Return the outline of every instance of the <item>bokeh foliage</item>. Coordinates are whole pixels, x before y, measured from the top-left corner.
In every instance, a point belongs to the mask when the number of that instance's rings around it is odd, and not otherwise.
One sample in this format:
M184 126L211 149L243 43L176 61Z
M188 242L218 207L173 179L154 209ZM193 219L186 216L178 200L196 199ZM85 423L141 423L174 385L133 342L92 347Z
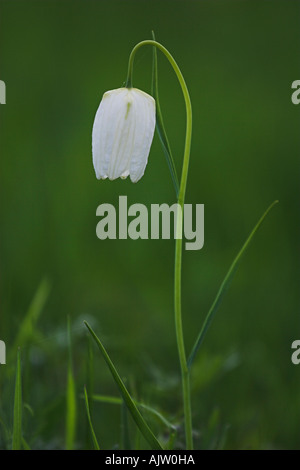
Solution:
M23 401L31 406L23 412L24 433L32 448L64 447L64 417L68 354L67 317L71 319L73 362L78 397L82 394L88 371L88 341L82 320L88 320L105 344L122 376L127 380L137 399L147 400L170 416L177 417L180 401L178 376L179 372L173 320L173 282L174 242L165 240L97 240L95 232L97 206L105 201L117 205L119 195L128 195L128 203L175 203L173 185L157 135L154 139L146 172L140 183L97 181L91 161L91 131L94 115L104 91L122 86L126 78L128 55L135 44L154 35L174 55L189 87L193 108L193 140L186 203L205 203L205 247L198 252L186 251L183 255L183 308L186 343L189 350L230 263L258 218L274 199L280 200L256 235L200 351L192 377L194 421L199 447L213 446L223 428L227 430L224 448L299 448L300 381L298 368L291 363L291 342L299 337L299 108L291 103L291 83L299 78L300 2L296 0L258 1L216 0L71 0L0 0L0 77L7 85L7 104L0 107L0 338L6 342L9 363L1 368L0 412L8 433L12 426L14 377L19 329L40 283L48 282L51 290L34 326L22 341ZM176 78L164 57L158 54L159 89L162 111L178 172L182 161L185 124L184 104ZM118 441L120 408L94 402L91 410L96 435L102 448L110 448ZM152 52L150 47L140 50L135 62L134 85L150 93ZM118 394L104 364L94 351L94 392L105 395ZM86 424L84 399L78 399L76 446L84 448L91 444ZM0 445L6 445L4 426Z

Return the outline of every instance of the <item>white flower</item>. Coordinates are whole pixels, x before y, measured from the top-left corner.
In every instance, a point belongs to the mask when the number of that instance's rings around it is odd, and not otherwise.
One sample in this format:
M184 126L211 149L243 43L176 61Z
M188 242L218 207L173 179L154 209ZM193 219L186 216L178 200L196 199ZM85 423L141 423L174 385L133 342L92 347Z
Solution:
M132 182L136 182L143 176L147 162L155 128L155 101L151 96L140 90L135 88L120 88L104 93L95 117L92 135L92 142L93 162L97 179L103 179L108 178L113 180L119 177L126 178L129 174Z

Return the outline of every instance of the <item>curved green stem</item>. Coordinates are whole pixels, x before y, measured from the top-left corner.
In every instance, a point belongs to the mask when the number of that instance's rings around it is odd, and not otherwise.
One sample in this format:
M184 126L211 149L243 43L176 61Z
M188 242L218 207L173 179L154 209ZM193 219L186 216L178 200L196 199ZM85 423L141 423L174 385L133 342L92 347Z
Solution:
M126 83L126 87L132 88L133 64L135 55L138 49L145 45L155 46L166 56L175 71L183 93L186 109L186 134L182 170L178 198L178 202L181 208L181 212L177 217L175 256L174 290L175 310L175 323L177 343L181 370L184 411L186 442L186 446L188 450L193 449L192 426L189 369L187 363L184 342L184 338L182 324L181 301L181 278L182 256L182 225L184 205L190 154L192 129L192 110L190 96L183 76L175 60L166 48L159 43L153 40L146 40L137 44L133 49L129 57L128 74Z

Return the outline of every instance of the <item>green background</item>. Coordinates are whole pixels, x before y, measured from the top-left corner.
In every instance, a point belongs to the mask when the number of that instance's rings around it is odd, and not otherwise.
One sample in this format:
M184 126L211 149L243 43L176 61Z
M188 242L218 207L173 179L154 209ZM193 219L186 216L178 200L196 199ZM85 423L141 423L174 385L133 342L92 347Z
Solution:
M67 367L67 316L71 318L74 366L79 407L76 446L85 449L85 410L81 395L87 372L87 337L83 321L88 319L104 343L133 394L159 408L171 418L180 415L181 398L173 313L174 240L99 240L96 236L96 207L103 202L117 205L119 195L128 195L128 204L175 203L173 186L157 134L154 139L144 177L136 185L127 180L97 181L92 164L91 133L94 116L104 91L124 86L130 51L137 42L151 38L151 30L176 59L188 85L193 107L193 135L186 203L205 204L205 245L201 251L183 251L183 322L187 351L191 347L228 267L257 220L272 201L279 200L254 239L198 355L192 377L193 420L198 448L212 448L226 429L224 448L233 449L299 448L300 367L291 363L291 342L299 337L299 193L300 107L291 103L291 83L299 78L300 1L129 0L117 1L32 1L0 0L0 77L7 85L7 104L0 107L0 338L6 342L8 363L1 366L1 417L11 429L13 376L7 372L15 364L17 332L41 280L48 279L51 291L37 325L39 336L21 344L25 400L34 413L25 412L24 436L33 448L64 448L64 407ZM159 86L162 113L179 174L181 167L185 134L185 109L180 87L166 58L158 52ZM111 448L118 442L120 409L111 405L93 404L94 427L102 448ZM152 48L146 46L136 55L133 86L151 93ZM119 394L96 349L94 353L94 392L113 396ZM5 448L4 432L0 441Z

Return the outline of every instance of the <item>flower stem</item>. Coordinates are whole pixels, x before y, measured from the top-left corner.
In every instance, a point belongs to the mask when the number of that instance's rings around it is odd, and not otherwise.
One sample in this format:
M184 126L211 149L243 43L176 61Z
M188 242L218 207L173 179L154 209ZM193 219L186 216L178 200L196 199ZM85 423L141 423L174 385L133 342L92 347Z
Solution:
M182 260L182 225L184 205L190 154L192 129L192 111L191 102L186 84L182 74L175 60L166 48L159 43L153 40L146 40L137 44L133 49L129 57L128 72L126 87L132 87L133 65L135 54L139 48L145 45L149 45L157 47L166 56L173 68L179 81L184 97L186 109L186 129L185 144L181 177L178 198L178 202L181 208L177 216L175 256L174 291L175 313L175 323L177 344L181 371L182 387L184 411L186 446L187 450L193 450L192 425L190 387L190 377L186 357L182 324L181 299L181 282Z

